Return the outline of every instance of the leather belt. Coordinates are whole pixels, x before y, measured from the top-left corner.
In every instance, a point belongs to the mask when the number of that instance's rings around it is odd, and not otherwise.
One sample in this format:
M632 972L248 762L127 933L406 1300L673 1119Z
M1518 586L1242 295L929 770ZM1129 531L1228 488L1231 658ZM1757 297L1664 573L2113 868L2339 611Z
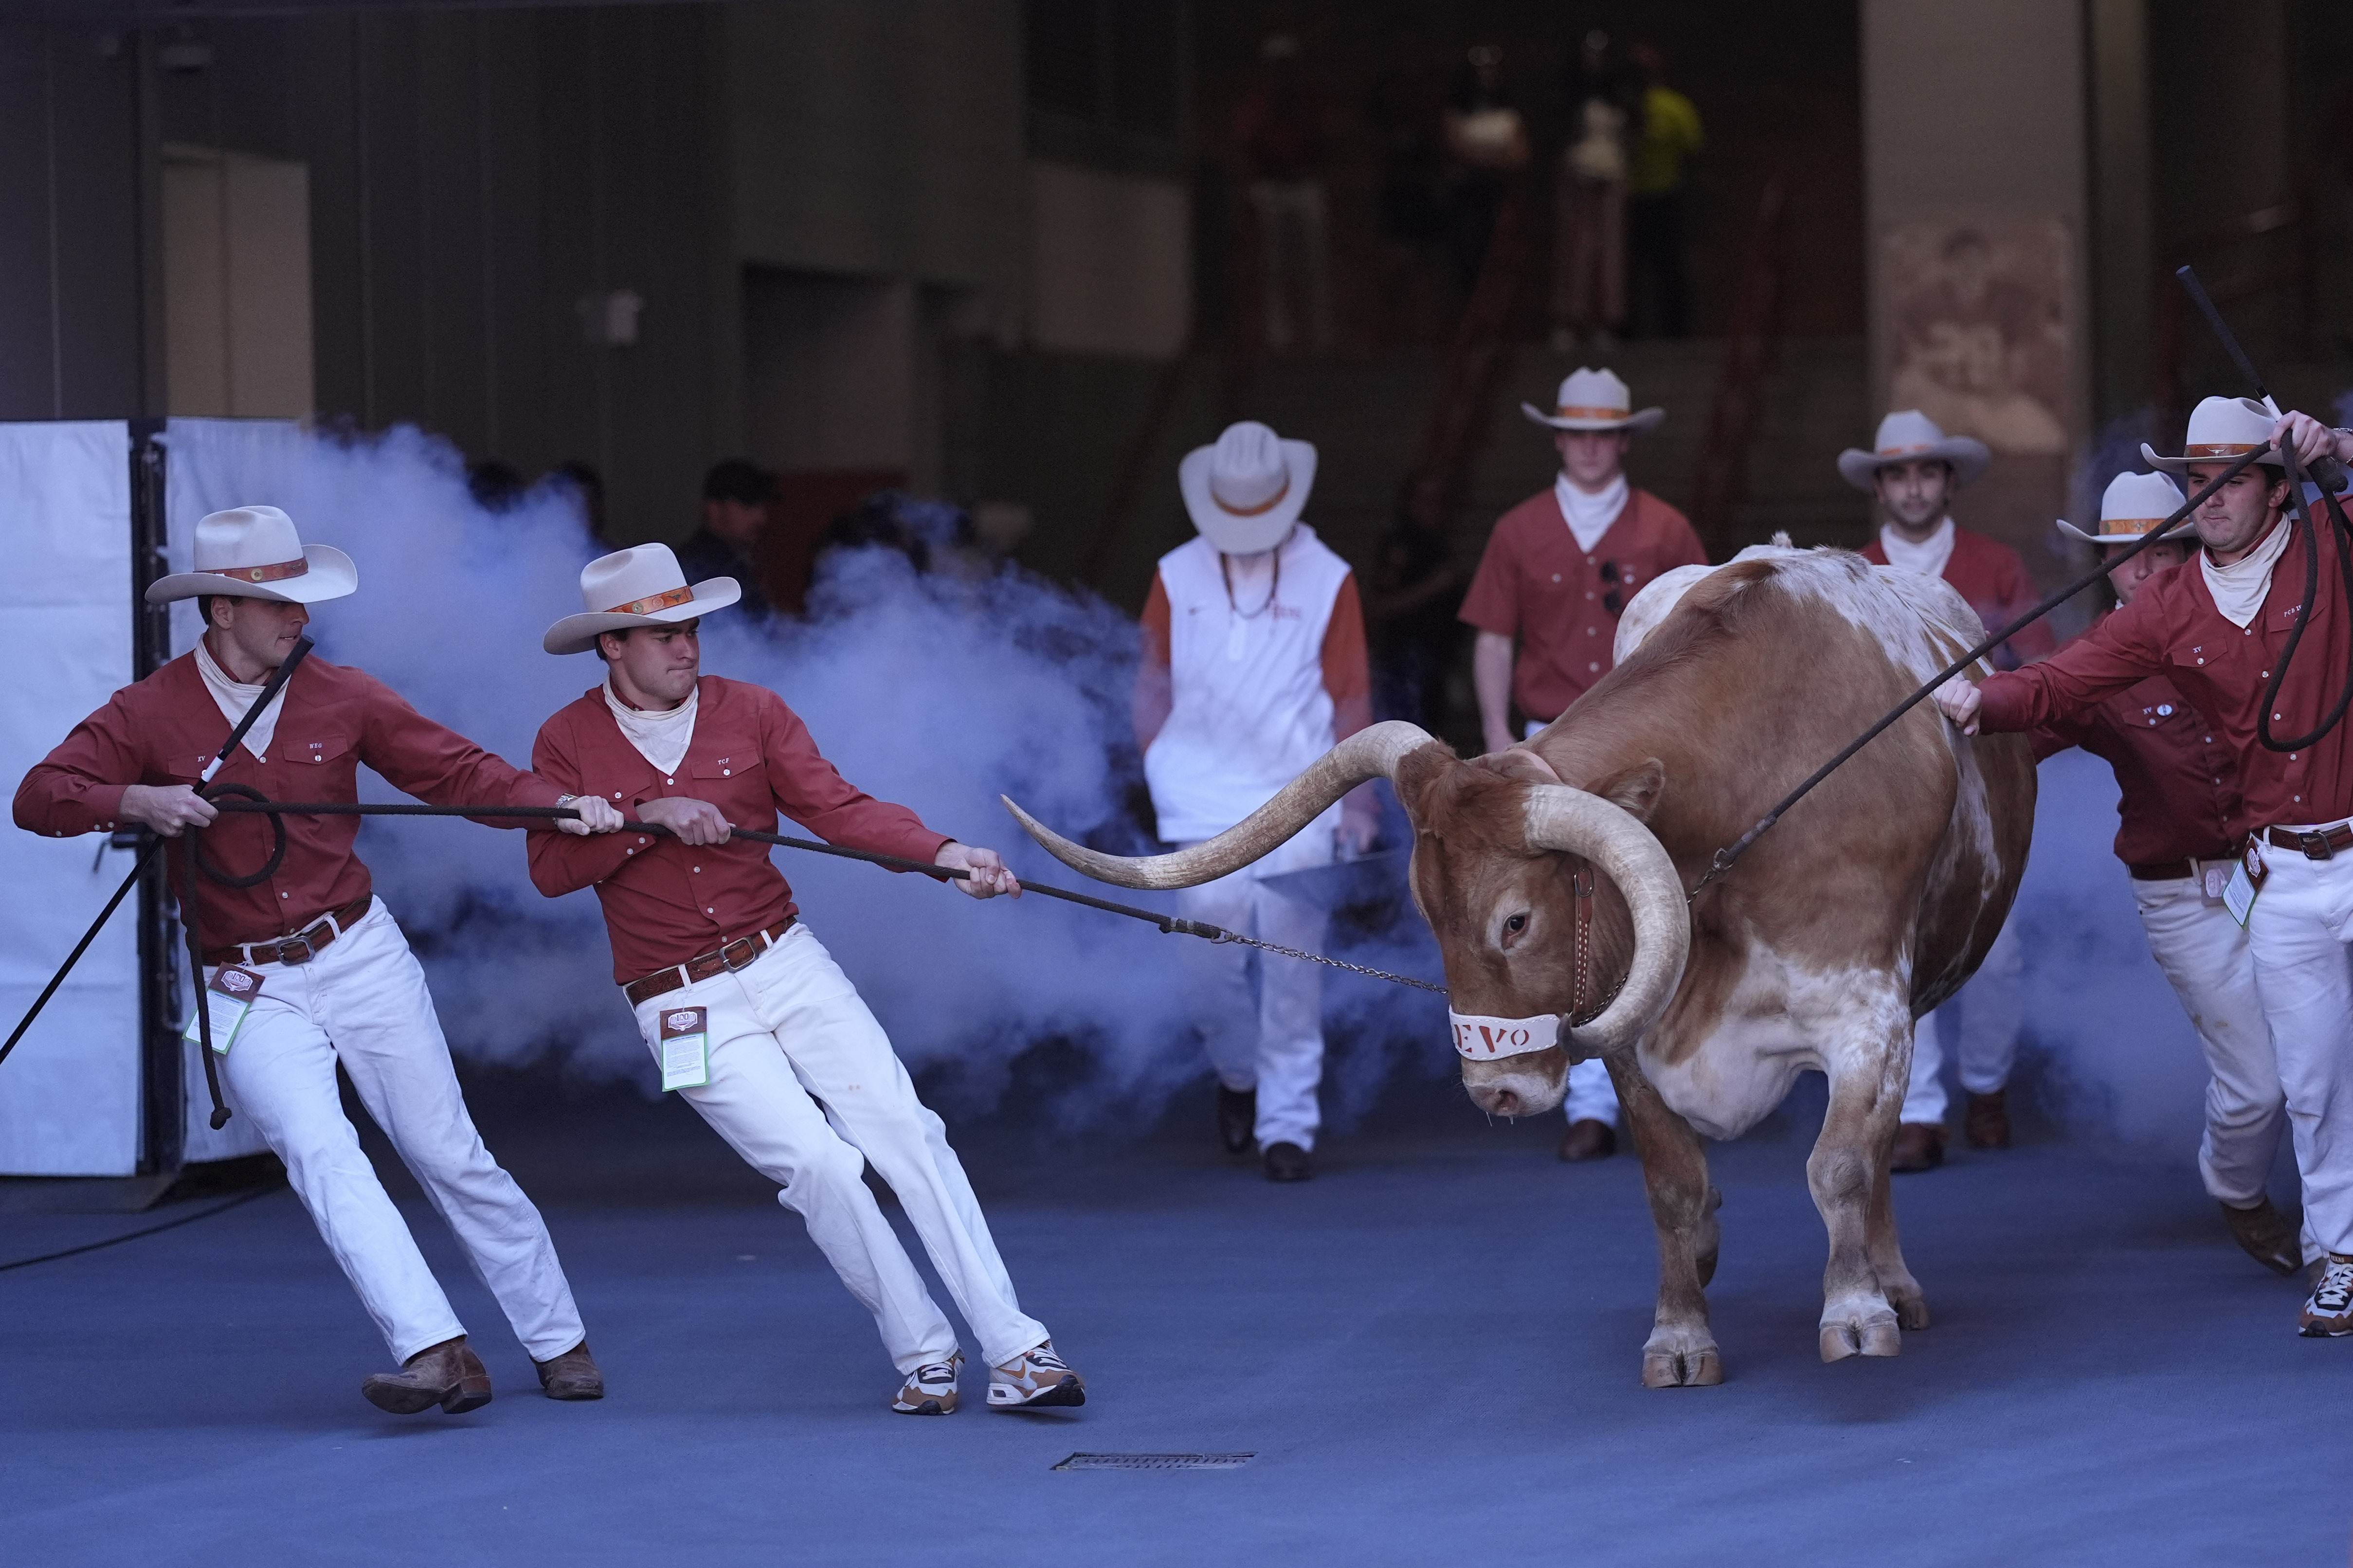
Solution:
M2306 858L2316 860L2327 860L2353 847L2353 823L2340 823L2324 829L2295 831L2278 826L2268 827L2260 834L2263 841L2277 848L2300 851Z
M239 963L248 965L272 963L297 965L307 963L367 913L375 899L372 892L340 909L322 914L310 926L286 938L269 942L235 945L206 950L202 960L208 964Z
M627 984L623 990L632 1006L720 973L741 970L776 944L795 922L796 917L788 915L769 928L733 941L717 949Z
M2168 881L2196 879L2200 875L2200 862L2195 859L2178 859L2155 864L2127 864L2129 879L2147 882Z

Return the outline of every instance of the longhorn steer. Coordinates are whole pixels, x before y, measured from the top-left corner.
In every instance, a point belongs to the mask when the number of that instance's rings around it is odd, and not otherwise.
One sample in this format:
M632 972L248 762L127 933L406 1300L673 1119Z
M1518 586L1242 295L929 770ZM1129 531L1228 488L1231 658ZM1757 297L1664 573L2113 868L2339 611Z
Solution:
M1130 888L1193 886L1257 859L1364 779L1390 777L1415 829L1411 888L1441 947L1470 1097L1489 1112L1518 1116L1556 1108L1570 1062L1602 1056L1619 1091L1659 1234L1662 1278L1642 1378L1651 1387L1715 1384L1724 1376L1703 1296L1718 1250L1717 1205L1699 1136L1737 1137L1779 1104L1802 1069L1826 1073L1831 1102L1807 1174L1830 1237L1819 1344L1823 1360L1899 1353L1902 1328L1926 1328L1929 1309L1899 1249L1887 1163L1910 1068L1914 1020L1951 996L1975 969L2006 918L2029 848L2035 777L2022 737L1964 737L1923 703L1805 798L1726 875L1687 900L1713 859L1808 773L1981 637L1975 614L1941 581L1869 564L1849 552L1759 547L1718 569L1683 568L1650 585L1627 607L1614 671L1525 745L1466 762L1412 725L1391 721L1353 735L1229 833L1179 854L1126 860L1078 847L1006 803L1039 842L1073 868Z

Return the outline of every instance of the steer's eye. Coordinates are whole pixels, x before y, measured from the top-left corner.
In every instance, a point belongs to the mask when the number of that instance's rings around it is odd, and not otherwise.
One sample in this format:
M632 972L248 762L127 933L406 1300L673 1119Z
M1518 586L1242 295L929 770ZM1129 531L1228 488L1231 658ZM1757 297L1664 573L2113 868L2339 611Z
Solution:
M1507 932L1517 933L1524 931L1527 924L1527 917L1524 912L1509 917L1504 924Z

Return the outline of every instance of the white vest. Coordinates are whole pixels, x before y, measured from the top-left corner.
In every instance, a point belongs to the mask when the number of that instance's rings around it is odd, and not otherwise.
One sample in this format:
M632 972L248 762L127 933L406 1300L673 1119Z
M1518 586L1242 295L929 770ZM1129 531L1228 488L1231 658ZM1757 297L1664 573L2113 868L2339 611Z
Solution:
M1173 710L1144 758L1162 840L1179 843L1208 838L1238 824L1334 745L1334 706L1325 684L1321 653L1335 603L1350 568L1301 523L1279 549L1279 591L1265 613L1249 616L1267 592L1259 580L1240 588L1239 606L1229 598L1218 551L1199 536L1162 557L1157 572L1169 605ZM1329 860L1339 816L1336 803L1292 842L1298 847L1260 866L1266 872Z

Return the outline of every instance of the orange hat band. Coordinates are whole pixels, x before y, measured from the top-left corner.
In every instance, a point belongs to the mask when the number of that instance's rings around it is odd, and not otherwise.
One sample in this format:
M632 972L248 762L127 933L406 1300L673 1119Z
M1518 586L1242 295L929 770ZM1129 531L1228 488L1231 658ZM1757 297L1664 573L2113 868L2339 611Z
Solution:
M1262 503L1247 507L1239 507L1231 505L1212 491L1210 500L1224 512L1236 517L1253 517L1271 511L1283 500L1290 489L1287 473L1284 483L1274 494Z
M1628 408L1560 405L1556 407L1556 417L1622 420L1630 416Z
M259 583L276 582L306 574L309 568L307 559L298 558L291 561L256 566L242 566L214 568L196 568L201 572L247 582Z
M2100 533L2124 533L2135 535L2145 534L2158 527L2168 520L2161 518L2123 519L2104 519L2100 522Z
M690 586L683 586L615 606L604 613L621 615L643 615L692 602L695 591Z
M2184 453L2184 459L2236 458L2256 449L2258 443L2204 443L2186 446Z

